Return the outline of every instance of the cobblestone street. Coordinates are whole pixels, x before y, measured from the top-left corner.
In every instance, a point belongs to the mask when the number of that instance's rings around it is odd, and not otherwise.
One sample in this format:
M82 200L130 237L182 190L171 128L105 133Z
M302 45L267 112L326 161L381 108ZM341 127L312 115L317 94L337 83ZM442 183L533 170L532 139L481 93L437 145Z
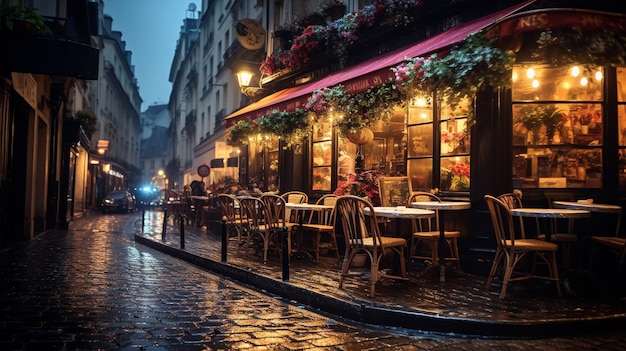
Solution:
M241 285L139 244L132 239L141 224L140 212L134 214L106 215L92 214L73 222L69 231L50 231L30 242L0 252L2 284L0 288L0 349L5 350L27 350L126 349L155 350L264 349L281 350L316 349L347 350L574 350L625 350L624 340L626 332L615 332L565 338L517 339L481 338L447 334L423 333L408 330L361 325L333 316L318 314L304 306Z

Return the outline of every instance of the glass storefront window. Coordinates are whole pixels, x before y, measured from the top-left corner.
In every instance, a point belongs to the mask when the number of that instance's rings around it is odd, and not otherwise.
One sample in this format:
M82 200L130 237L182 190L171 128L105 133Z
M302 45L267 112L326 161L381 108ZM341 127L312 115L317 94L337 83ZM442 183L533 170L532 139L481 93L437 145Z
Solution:
M618 154L619 190L626 191L626 67L617 67L617 96L618 106L617 104L618 112L618 147L619 145Z
M512 89L514 101L534 101L538 100L555 101L599 101L603 100L603 83L604 73L601 67L580 66L578 65L554 67L543 65L519 64L514 66L512 74Z
M333 151L332 148L332 123L329 121L314 124L312 140L313 140L312 147L312 190L317 191L331 191L331 171Z
M527 188L602 188L602 172L603 168L602 155L604 119L603 102L604 95L603 88L604 71L599 67L570 66L554 67L518 64L513 69L512 86L513 106L512 104L513 174L514 187Z

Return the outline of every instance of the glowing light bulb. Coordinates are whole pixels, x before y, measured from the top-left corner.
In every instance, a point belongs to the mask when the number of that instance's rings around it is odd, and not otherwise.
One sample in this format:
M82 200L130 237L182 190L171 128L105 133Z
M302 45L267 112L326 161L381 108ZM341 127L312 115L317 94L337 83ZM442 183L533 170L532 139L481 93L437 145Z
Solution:
M518 77L518 76L517 72L513 72L512 75L512 80L513 82L517 81Z
M567 90L569 90L571 87L570 83L567 81L563 83L563 88Z
M539 81L537 79L533 79L533 80L531 84L532 87L534 88L538 88L539 86Z
M420 107L422 107L426 106L426 99L422 98L418 98L416 101L416 105Z
M580 73L580 68L577 66L573 66L571 70L571 74L573 77L577 77Z
M529 79L533 79L534 78L536 74L533 68L529 68L526 72L526 74Z
M587 86L588 82L588 79L586 77L582 77L580 81L580 85L583 86Z
M603 75L602 71L596 71L595 74L595 78L597 81L601 81L603 79Z

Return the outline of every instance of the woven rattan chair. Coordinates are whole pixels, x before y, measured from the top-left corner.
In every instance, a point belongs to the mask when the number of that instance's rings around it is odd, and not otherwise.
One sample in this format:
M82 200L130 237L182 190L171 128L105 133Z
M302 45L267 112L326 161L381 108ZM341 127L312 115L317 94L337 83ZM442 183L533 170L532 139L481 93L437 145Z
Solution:
M270 249L270 245L278 243L282 229L282 224L278 221L274 219L274 215L262 199L248 196L238 197L241 206L245 212L244 213L248 230L248 237L245 246L250 247L255 239L260 239L263 246L263 262L267 263L268 252Z
M589 268L592 268L594 258L603 248L608 249L617 256L618 260L618 272L622 272L624 262L626 255L626 238L617 236L592 236L592 241L593 243L591 255L590 257Z
M431 264L438 264L438 250L440 237L439 224L439 215L437 210L434 217L429 218L412 220L412 238L410 254L410 259L431 260ZM444 231L446 243L450 252L449 257L445 257L445 261L451 261L456 263L456 267L460 272L460 257L458 247L458 239L460 236L460 231ZM440 198L433 194L426 192L414 192L409 199L409 204L418 201L434 201L441 202ZM421 244L425 245L431 253L428 256L420 255L418 249Z
M313 233L312 242L312 249L314 250L316 263L319 261L320 249L325 248L336 251L337 260L340 258L339 254L334 225L335 221L335 213L334 206L338 197L337 195L331 194L326 194L316 201L316 204L331 206L333 206L333 209L325 210L320 210L310 211L309 217L306 223L302 225L302 230L305 235L310 232Z
M568 232L566 233L558 232L557 220L554 219L550 221L552 235L551 233L550 238L551 242L557 243L561 252L562 262L565 265L570 265L572 246L577 240L577 236L571 232L573 232L573 219L568 219ZM523 208L521 191L517 190L516 191L499 195L498 199L505 203L509 209L519 208ZM540 240L546 240L546 235L540 232L539 218L534 218L537 234L536 238ZM524 226L524 218L519 217L519 224L521 232L521 238L526 238L526 234Z
M534 278L538 278L550 280L555 282L558 296L560 297L561 293L556 260L556 253L558 249L558 245L553 243L537 239L523 239L517 236L510 208L504 202L493 196L489 195L484 195L491 217L497 246L496 252L487 283L487 290L491 287L495 275L500 265L503 264L505 269L500 297L505 298L507 289L510 282ZM520 272L515 270L518 264L529 252L538 257L547 264L548 270L548 275L536 275L535 268L532 264L532 272Z
M222 213L222 218L226 220L227 237L230 239L235 237L237 244L237 250L238 252L241 246L245 241L245 238L247 234L247 221L245 217L244 210L241 205L239 200L235 196L228 194L218 194L218 201L220 205Z
M379 278L379 265L383 256L392 252L398 255L400 262L400 275L386 274L385 277L396 279L407 280L404 257L404 251L407 245L406 240L402 238L388 237L381 236L379 229L374 207L366 200L357 196L348 195L338 197L335 206L336 215L341 221L343 231L345 238L346 250L342 265L340 276L339 288L342 289L345 277L357 277L361 279L363 272L350 270L352 262L357 254L363 253L368 256L370 264L370 297L374 297L376 284ZM365 214L364 208L368 208L369 214Z

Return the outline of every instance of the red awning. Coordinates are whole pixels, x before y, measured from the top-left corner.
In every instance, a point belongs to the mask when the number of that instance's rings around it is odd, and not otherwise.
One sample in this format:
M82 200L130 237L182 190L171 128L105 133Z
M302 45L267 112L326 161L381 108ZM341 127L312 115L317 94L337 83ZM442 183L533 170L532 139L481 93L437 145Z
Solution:
M463 40L469 35L484 29L534 2L534 0L530 0L525 2L463 24L429 38L419 43L367 60L343 70L331 74L317 81L298 86L285 89L267 96L227 116L225 120L227 127L234 125L239 120L254 120L275 109L286 111L292 111L298 108L303 108L311 94L318 89L343 84L348 93L358 93L383 83L393 74L390 68L400 63L407 57L426 56L443 50Z

